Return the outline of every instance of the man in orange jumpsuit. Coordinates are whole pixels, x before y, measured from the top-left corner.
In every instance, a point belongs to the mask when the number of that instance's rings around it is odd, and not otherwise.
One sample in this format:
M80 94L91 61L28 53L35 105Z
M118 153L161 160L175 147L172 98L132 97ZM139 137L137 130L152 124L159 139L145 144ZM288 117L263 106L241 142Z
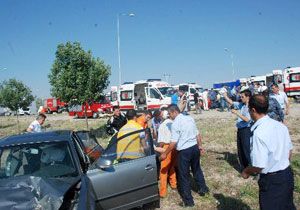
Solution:
M177 187L176 175L175 171L176 155L176 150L172 150L162 162L161 160L160 179L160 197L163 197L162 198L167 196L167 191L168 179L172 189L176 189ZM168 118L168 112L169 111L165 110L161 112L162 114L163 121L161 125L159 126L158 131L158 144L165 150L168 148L171 140L171 130L172 120Z

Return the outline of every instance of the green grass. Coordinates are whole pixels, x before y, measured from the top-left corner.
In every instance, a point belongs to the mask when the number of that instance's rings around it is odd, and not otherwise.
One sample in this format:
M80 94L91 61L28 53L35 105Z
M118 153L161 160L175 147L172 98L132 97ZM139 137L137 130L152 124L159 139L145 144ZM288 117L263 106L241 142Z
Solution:
M292 166L294 174L295 182L295 191L296 193L300 193L300 154L297 154L292 156Z

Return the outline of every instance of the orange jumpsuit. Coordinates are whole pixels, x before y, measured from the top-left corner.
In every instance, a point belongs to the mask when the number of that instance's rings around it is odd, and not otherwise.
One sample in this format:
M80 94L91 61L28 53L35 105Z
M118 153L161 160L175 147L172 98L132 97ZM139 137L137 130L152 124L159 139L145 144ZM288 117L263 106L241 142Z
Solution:
M176 155L177 151L175 149L168 154L166 159L162 161L161 160L160 179L160 190L159 188L160 193L160 197L166 197L167 193L167 190L168 180L172 189L176 189L177 187L176 174L175 170L176 160ZM169 144L165 144L162 148L167 149L169 146Z

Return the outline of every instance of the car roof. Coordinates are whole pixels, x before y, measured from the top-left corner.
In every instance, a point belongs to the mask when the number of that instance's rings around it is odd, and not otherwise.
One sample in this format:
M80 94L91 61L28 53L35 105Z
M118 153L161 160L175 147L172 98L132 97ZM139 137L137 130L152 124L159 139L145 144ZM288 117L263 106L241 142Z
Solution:
M39 143L53 141L57 142L58 141L70 141L70 136L72 132L71 130L60 130L56 131L51 131L36 133L25 133L23 134L10 136L0 139L0 147L11 146L24 144Z

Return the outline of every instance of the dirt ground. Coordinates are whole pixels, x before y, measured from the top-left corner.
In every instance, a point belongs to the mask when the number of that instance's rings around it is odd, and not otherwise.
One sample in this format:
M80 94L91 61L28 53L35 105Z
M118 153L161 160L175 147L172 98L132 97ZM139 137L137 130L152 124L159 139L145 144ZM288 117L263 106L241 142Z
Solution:
M195 201L196 206L191 209L229 209L227 210L238 209L244 210L253 209L259 209L258 202L258 192L257 181L252 178L245 180L241 177L238 171L238 164L236 152L236 140L235 117L229 112L219 112L215 110L209 110L196 115L191 111L191 115L195 118L203 138L203 143L206 153L201 159L201 165L204 172L205 178L210 189L210 194L204 197L200 197L197 193L193 192L193 196ZM294 146L292 164L295 175L295 185L294 202L300 210L300 104L291 104L290 115L287 116L287 123ZM86 124L84 119L74 119L66 114L53 114L47 116L46 124L50 124L50 130L61 129L86 130ZM8 135L17 134L18 130L16 123L16 116L12 117L0 117L0 138ZM181 200L177 191L169 189L169 193L167 197L161 200L161 209L166 210L176 210L182 208L178 205ZM89 129L99 129L107 120L107 118L89 119ZM20 131L24 131L30 123L36 117L32 116L23 116L19 118L20 124ZM105 145L108 138L100 138L99 142Z

